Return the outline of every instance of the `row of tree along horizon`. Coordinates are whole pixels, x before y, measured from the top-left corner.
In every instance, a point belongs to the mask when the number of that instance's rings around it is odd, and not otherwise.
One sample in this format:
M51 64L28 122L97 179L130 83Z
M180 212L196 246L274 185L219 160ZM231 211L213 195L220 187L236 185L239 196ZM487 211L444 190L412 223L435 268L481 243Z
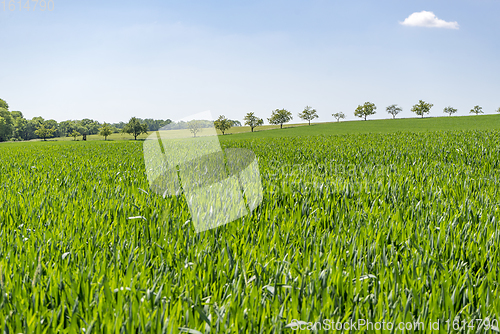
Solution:
M195 137L200 128L215 126L224 135L227 130L235 126L242 126L239 121L227 119L223 114L216 121L202 120L187 122L173 122L169 119L164 120L144 119L133 117L127 122L111 123L103 123L87 118L80 120L70 120L59 122L52 119L46 120L41 117L35 117L27 120L20 111L9 111L9 106L5 100L0 99L0 141L10 140L15 141L37 139L45 139L55 137L81 137L85 141L88 135L94 135L99 134L105 138L114 133L128 133L136 138L141 134L156 131L169 124L169 129L189 129ZM284 124L290 122L293 118L292 113L284 108L273 110L271 116L268 120L270 124L279 125L281 129ZM377 108L374 103L366 102L354 110L354 116L366 119L367 117L375 114ZM254 112L248 112L244 118L244 124L250 127L252 132L255 128L264 124L263 119L256 116ZM429 112L434 105L421 100L410 109L417 115L422 117ZM316 110L307 105L297 116L301 119L307 121L310 126L311 121L319 117ZM394 104L386 107L386 111L394 117L403 110L398 105ZM483 113L482 107L476 105L469 112L477 114ZM446 107L442 112L452 115L458 111L452 107ZM345 113L340 112L332 114L338 121L345 118ZM496 111L500 113L500 107Z
M81 137L86 140L87 136L99 134L106 138L113 133L119 133L121 132L131 134L136 139L138 135L152 131L157 131L168 124L173 129L188 129L187 122L177 122L173 123L170 119L160 120L148 118L144 119L133 117L127 122L109 123L101 123L95 120L86 118L81 120L70 120L59 122L52 119L47 120L42 117L34 117L31 119L26 119L21 111L9 111L9 106L5 100L0 99L0 141L17 141L37 139L44 139L55 137ZM208 124L201 124L201 127L212 126L213 122L209 121L203 121ZM240 121L231 121L231 126L241 126Z
M293 119L292 113L285 109L277 109L272 112L271 116L268 120L270 124L280 125L281 129L286 122L287 123ZM354 112L354 116L366 119L367 121L367 117L375 114L377 108L375 104L370 102L366 102L362 105L358 105ZM419 102L412 107L411 111L423 118L425 114L429 114L433 104L420 100ZM263 119L256 116L253 112L248 112L244 119L245 123L243 124L250 126L252 133L256 127L263 125ZM312 120L319 117L316 110L307 105L303 111L298 114L299 118L306 121L310 124ZM231 126L231 122L222 114L214 123L215 127L224 134ZM386 107L386 112L393 116L394 119L403 109L396 104ZM477 115L483 113L482 107L476 105L469 112ZM451 115L457 112L457 109L450 106L443 109L443 112ZM339 122L340 120L345 118L345 114L342 112L338 112L331 115ZM495 111L500 113L500 107Z

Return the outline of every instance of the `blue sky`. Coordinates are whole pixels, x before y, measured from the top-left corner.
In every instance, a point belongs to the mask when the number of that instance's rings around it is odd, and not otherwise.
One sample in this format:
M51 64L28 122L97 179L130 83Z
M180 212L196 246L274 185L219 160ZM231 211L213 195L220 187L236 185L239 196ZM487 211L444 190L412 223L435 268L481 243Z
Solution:
M10 10L6 9L0 4L0 98L6 99L12 110L20 110L29 118L37 116L59 120L89 118L110 122L126 120L131 117L177 119L206 110L240 120L251 110L267 121L272 109L287 108L295 116L307 105L317 108L320 118L316 121L333 121L332 113L342 111L351 120L357 105L369 100L377 105L377 114L371 118L390 118L384 107L398 103L403 109L402 117L412 117L411 106L421 99L434 104L430 116L441 116L443 108L450 105L458 109L458 115L465 115L477 103L487 113L493 113L500 105L500 37L500 0L440 1L385 0L371 1L259 1L78 1L54 0L54 11ZM457 29L401 25L410 14L431 11L438 19L459 24Z

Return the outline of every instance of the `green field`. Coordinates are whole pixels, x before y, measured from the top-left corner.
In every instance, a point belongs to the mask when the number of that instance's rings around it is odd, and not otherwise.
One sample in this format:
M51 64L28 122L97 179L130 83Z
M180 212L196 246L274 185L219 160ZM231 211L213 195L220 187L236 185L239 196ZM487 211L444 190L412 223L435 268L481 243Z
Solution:
M327 135L338 135L360 133L391 133L399 131L404 132L421 132L438 131L461 130L491 130L500 129L500 115L497 114L493 115L468 116L448 117L417 118L353 121L326 123L312 123L310 127L307 124L285 125L283 129L276 129L272 131L267 131L267 128L263 129L257 128L255 133L250 133L249 127L238 127L230 129L228 133L231 134L231 129L235 131L233 136L240 138L267 137L279 137L302 136L316 135L320 134Z
M220 138L225 140L228 137L243 139L270 137L281 137L319 135L319 134L330 135L361 133L390 133L399 131L404 132L419 132L438 131L461 130L489 130L500 129L500 115L496 114L492 115L466 116L414 118L359 121L332 122L324 123L313 123L309 127L307 123L289 124L284 124L281 130L278 125L266 125L255 128L253 134L248 126L234 127L228 130L225 136ZM122 133L116 133L109 136L107 140L133 140L133 136ZM105 140L101 135L90 135L86 137L89 141L96 140ZM51 138L49 141L59 140L74 141L74 137ZM148 135L142 134L137 139L145 139ZM217 131L219 135L222 135L221 131ZM81 136L76 139L81 141Z
M196 235L184 197L163 198L150 192L145 173L141 141L60 141L2 144L0 171L0 324L8 333L179 333L291 333L284 327L295 319L308 322L323 321L420 322L441 321L442 332L472 332L472 328L453 329L453 322L476 319L499 320L500 194L498 183L500 168L500 115L327 123L300 127L220 136L223 147L244 147L256 152L264 190L264 201L250 216ZM366 328L351 332L377 332Z

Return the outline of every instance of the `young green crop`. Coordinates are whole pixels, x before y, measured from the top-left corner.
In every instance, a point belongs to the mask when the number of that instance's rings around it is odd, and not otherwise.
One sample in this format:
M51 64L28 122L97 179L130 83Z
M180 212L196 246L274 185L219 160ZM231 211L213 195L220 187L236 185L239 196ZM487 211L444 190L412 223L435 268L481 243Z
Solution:
M499 245L500 194L498 190L500 131L457 131L424 133L365 134L223 140L224 147L247 147L257 154L264 190L263 203L248 217L196 235L184 197L163 198L150 192L145 174L141 142L47 142L0 145L0 326L12 333L98 332L175 333L181 331L220 333L272 333L291 332L284 327L294 319L312 322L327 319L405 322L486 319L499 319L500 306L498 276L500 256Z

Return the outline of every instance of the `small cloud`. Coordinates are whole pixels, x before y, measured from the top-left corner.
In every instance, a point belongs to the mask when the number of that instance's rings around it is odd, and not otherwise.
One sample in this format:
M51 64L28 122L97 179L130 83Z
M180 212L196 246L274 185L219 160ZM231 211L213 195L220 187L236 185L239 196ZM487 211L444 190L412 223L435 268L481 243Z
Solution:
M427 11L417 12L413 13L407 18L402 22L400 24L408 26L431 27L436 28L459 29L459 25L456 21L452 22L448 22L438 18L436 16L433 12Z

